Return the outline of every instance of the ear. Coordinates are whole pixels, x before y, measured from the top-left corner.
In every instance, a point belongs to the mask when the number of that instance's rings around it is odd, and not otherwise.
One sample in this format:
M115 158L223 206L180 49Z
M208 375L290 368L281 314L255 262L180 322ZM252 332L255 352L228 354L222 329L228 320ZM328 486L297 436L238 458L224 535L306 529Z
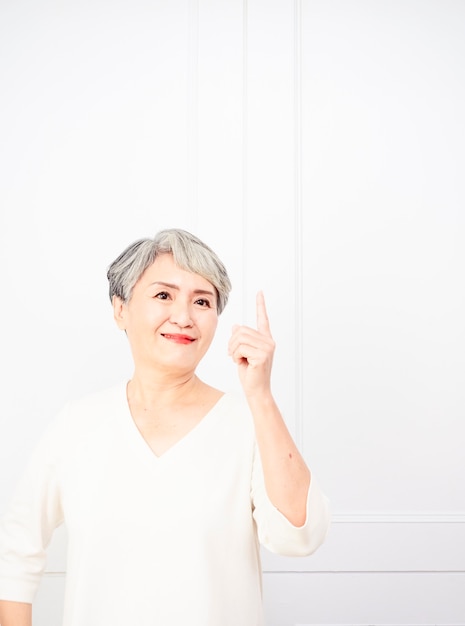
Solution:
M114 318L119 329L126 330L126 304L121 298L117 296L113 296L112 302L114 314Z

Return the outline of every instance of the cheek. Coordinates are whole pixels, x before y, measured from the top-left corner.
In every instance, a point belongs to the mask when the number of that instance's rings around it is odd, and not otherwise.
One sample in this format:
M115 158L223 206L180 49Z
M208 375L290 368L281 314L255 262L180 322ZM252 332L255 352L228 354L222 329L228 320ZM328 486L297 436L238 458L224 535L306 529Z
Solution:
M137 316L132 317L130 325L128 328L133 336L142 338L145 336L156 333L158 329L163 323L165 318L162 317L159 312L149 307L139 310Z
M218 324L218 319L217 316L211 324L210 327L209 335L212 340L216 332Z
M198 323L202 333L203 337L211 339L215 334L217 328L218 322L218 316L213 317L213 316L206 319L205 318L198 320L197 324Z

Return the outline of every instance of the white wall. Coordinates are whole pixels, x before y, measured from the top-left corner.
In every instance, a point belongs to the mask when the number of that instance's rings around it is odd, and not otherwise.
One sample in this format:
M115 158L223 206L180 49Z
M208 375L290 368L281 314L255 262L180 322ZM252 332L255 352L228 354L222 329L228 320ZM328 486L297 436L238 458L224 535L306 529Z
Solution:
M127 243L167 226L180 226L198 233L220 253L230 270L235 287L212 351L201 371L213 385L237 387L235 372L224 356L230 325L238 320L253 323L255 290L264 288L277 346L274 386L290 427L333 504L334 523L326 544L311 559L283 559L264 553L266 626L305 624L465 624L464 374L465 160L465 4L459 0L191 0L57 3L52 0L18 0L0 5L0 258L3 288L1 365L3 410L0 419L0 513L4 509L35 440L65 400L131 375L126 341L113 326L106 290L106 267ZM52 547L48 570L35 607L37 626L59 626L65 543L60 532Z

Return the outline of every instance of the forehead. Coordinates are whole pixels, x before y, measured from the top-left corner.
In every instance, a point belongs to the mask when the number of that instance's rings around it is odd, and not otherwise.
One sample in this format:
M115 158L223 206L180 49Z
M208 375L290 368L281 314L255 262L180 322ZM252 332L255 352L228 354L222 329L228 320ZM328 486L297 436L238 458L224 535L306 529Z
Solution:
M216 294L214 286L205 278L198 274L180 268L175 262L172 254L165 253L157 256L155 260L145 271L141 277L140 282L142 286L147 286L157 282L169 283L179 288L190 288L195 290L202 289Z

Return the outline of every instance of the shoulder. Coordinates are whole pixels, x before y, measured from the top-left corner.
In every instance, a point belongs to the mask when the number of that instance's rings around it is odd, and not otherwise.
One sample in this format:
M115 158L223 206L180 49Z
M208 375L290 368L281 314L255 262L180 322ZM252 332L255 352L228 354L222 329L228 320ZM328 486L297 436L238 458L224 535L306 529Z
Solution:
M245 398L241 393L234 391L226 391L219 400L218 405L222 405L221 407L224 412L233 414L244 417L248 416L250 413L247 402Z
M126 397L126 383L120 383L120 384L91 393L70 401L64 409L71 413L77 412L82 413L91 413L95 412L100 414L102 411L114 409L123 405L127 402Z
M96 438L103 425L108 425L109 420L116 419L124 410L125 386L119 385L109 389L88 395L66 404L50 423L37 442L29 460L29 469L33 472L44 466L56 466L72 456L74 449L85 449L88 441Z
M216 410L224 424L226 423L230 425L230 428L242 433L243 436L254 436L254 429L252 416L245 397L241 393L228 391L221 397L216 406Z
M127 408L126 399L126 384L120 384L109 388L88 394L68 402L57 415L51 424L46 434L51 440L70 441L96 431L113 420L117 419Z

